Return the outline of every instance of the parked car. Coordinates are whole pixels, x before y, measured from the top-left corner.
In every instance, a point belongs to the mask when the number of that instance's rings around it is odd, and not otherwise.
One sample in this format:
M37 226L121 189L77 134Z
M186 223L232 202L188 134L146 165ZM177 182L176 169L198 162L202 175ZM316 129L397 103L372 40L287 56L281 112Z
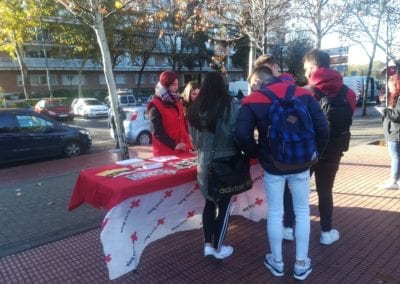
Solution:
M149 115L146 106L139 106L133 107L123 108L126 116L125 120L123 120L123 124L126 136L127 142L129 144L147 145L151 144L152 138L152 125L149 119ZM109 114L109 118L110 134L113 139L117 139L116 138L113 127L111 122L112 116L112 112L110 108Z
M108 109L107 105L94 98L76 98L72 101L71 105L74 115L76 115L88 117L100 117L107 116L108 114Z
M0 109L0 164L16 161L33 159L63 155L69 157L74 157L86 152L90 149L92 141L89 131L83 128L73 127L61 123L46 116L29 109Z
M132 90L124 89L118 89L117 92L118 102L121 107L128 107L137 106L141 105L136 98ZM109 96L107 96L106 99L106 103L109 107L111 105Z
M74 119L74 115L70 105L67 104L64 100L58 99L52 98L54 99L47 98L46 99L42 99L38 101L34 107L34 110L37 112L50 117L57 120L64 120L71 121Z

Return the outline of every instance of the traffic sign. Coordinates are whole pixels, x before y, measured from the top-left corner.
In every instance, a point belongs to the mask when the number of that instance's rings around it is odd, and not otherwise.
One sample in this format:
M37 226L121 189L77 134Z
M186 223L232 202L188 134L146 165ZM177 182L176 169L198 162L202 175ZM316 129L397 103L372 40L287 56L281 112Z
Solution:
M348 54L349 48L348 46L344 47L341 47L325 49L321 49L321 51L323 51L327 53L331 56L343 55Z
M343 64L348 62L348 57L347 55L345 56L333 56L335 57L331 56L330 59L330 63L333 64Z

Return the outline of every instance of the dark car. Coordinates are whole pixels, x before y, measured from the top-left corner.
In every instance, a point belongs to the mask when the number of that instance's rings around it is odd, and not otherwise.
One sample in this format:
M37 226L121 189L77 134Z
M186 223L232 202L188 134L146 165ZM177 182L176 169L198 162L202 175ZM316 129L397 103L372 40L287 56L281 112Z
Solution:
M57 120L63 120L72 121L74 118L74 114L72 109L70 105L66 102L60 99L52 99L48 98L46 99L42 99L35 104L34 110L39 113L43 114Z
M89 131L83 128L71 127L28 109L0 109L0 164L10 163L9 162L63 155L69 157L77 156L88 151L92 143Z

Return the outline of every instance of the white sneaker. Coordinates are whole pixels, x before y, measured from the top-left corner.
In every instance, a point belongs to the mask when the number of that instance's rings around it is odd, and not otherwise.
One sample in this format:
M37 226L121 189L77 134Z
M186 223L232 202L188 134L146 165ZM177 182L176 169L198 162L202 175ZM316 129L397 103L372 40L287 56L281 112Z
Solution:
M265 257L264 261L264 265L270 270L273 275L279 277L284 275L284 264L282 261L278 262L275 261L272 255L273 254L267 254Z
M329 245L339 240L340 236L338 231L334 229L331 230L327 232L321 232L320 241L320 243L325 245Z
M233 252L233 248L232 246L228 246L222 245L219 251L218 251L214 249L214 254L213 254L215 258L219 259L223 259L229 257Z
M306 279L308 275L312 272L311 261L309 258L307 258L302 262L304 262L301 266L298 262L297 260L294 267L294 278L298 280L302 280Z
M380 188L378 189L394 190L398 190L399 188L399 186L396 181L390 180L389 180L378 186Z
M204 256L207 257L213 257L215 252L215 249L212 247L207 245L205 246L204 247Z
M294 237L293 228L289 227L284 227L283 230L283 238L284 240L293 241L294 239Z

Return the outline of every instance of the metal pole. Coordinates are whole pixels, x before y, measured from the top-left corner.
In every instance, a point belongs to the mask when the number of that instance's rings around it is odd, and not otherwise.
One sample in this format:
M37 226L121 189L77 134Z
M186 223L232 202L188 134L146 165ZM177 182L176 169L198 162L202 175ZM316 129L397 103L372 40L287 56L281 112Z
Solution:
M387 15L386 20L386 62L385 81L385 107L388 107L388 97L389 99L388 92L389 92L388 87L388 71L389 65L389 30L388 17L389 19L388 11L386 11Z

